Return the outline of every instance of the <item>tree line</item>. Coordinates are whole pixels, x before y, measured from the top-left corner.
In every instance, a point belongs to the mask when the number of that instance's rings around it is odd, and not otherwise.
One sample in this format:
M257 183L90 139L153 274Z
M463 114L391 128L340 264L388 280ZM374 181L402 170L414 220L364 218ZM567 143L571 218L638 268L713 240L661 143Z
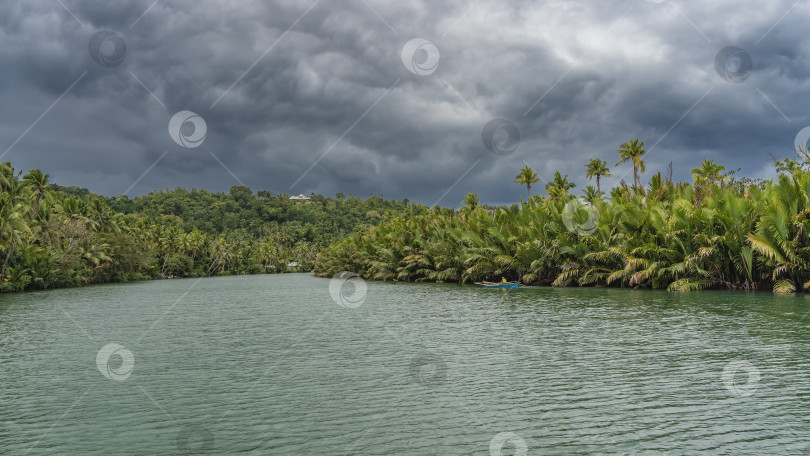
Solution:
M328 276L347 270L374 280L457 282L466 283L505 278L533 285L634 287L681 291L705 289L770 290L781 294L810 289L810 156L802 149L795 158L774 161L779 176L771 180L750 180L708 159L692 170L692 182L674 182L671 163L668 174L655 173L644 185L642 175L646 172L644 143L639 138L619 146L617 166L628 164L633 168L633 184L622 182L607 194L601 191L601 179L612 175L606 160L592 159L585 165L585 176L598 186L588 185L579 196L573 193L575 185L557 171L545 186L545 195L532 195L532 186L539 181L539 175L527 165L516 175L515 182L526 187L528 198L519 205L493 208L481 207L477 193L466 196L459 211L437 207L418 217L397 218L337 242L322 251L314 266L317 275Z
M273 195L263 190L255 194L248 187L234 187L227 193L180 189L159 191L131 199L125 196L107 198L76 187L62 187L50 183L50 176L39 170L31 170L23 174L5 162L0 167L0 292L78 286L95 283L120 282L167 277L271 273L312 270L318 251L335 240L404 214L419 214L427 208L404 201L391 201L375 196L364 199L351 195L338 194L335 198L313 195L307 201L293 201L286 195Z

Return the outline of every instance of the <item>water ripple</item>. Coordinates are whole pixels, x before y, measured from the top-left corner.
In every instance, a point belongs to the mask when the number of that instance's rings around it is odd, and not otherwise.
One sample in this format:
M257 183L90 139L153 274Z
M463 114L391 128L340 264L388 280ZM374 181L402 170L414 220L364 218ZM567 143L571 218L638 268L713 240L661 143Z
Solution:
M810 363L805 300L761 294L713 293L676 294L627 290L534 288L506 292L459 285L369 283L365 302L357 309L338 306L330 297L328 280L301 275L176 280L2 296L0 319L0 454L238 454L487 455L494 436L510 432L503 454L512 454L518 438L535 454L802 454L810 442ZM132 353L134 366L126 379L105 378L95 363L100 348L114 342ZM112 355L107 367L118 373L124 358Z

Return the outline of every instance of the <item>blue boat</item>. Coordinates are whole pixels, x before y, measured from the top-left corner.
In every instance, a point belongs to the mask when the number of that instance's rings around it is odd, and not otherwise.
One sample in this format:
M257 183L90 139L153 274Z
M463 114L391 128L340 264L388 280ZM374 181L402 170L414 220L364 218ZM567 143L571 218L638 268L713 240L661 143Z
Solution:
M483 286L486 288L502 288L513 289L519 287L519 282L478 282L475 284Z

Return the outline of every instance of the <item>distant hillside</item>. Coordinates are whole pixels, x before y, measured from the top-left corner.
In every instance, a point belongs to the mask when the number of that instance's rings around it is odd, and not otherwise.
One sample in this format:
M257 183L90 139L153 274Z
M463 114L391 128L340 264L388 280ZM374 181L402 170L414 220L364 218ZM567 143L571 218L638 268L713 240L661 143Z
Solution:
M400 201L386 200L378 196L371 196L365 199L352 195L337 194L334 198L315 194L309 195L310 200L291 200L290 195L282 194L273 195L265 191L258 191L255 195L249 187L233 186L228 193L207 191L203 189L188 189L161 190L131 199L125 196L111 197L98 196L83 188L52 185L52 189L86 201L97 197L103 200L116 212L144 216L158 222L175 225L187 231L198 230L203 233L216 235L235 230L242 230L252 236L257 237L280 233L288 240L302 241L323 247L337 239L378 224L384 220L403 215L415 215L425 213L427 208L420 204L413 204L406 200Z
M153 192L137 198L99 196L83 188L50 184L49 175L33 169L23 175L6 162L0 164L0 292L55 288L166 277L275 273L290 271L310 271L320 250L334 241L392 219L425 213L428 208L405 201L388 201L374 195L366 199L338 194L333 198L317 195L295 199L262 191L255 194L248 187L234 187L227 193L179 189Z

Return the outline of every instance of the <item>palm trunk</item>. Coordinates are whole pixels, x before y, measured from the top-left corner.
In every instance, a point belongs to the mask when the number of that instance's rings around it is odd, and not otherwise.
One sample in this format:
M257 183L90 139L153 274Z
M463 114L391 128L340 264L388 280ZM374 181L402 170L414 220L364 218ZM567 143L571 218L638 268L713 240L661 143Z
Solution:
M170 255L171 254L167 253L164 259L163 264L161 270L161 274L165 274L167 263Z
M38 194L36 198L32 210L34 218L35 218L40 204L41 194Z
M2 267L2 270L0 270L0 284L4 280L6 268L12 254L15 248L15 242L13 239L10 245L8 252Z
M637 168L634 164L634 184L637 188L638 186L638 179Z
M529 200L531 197L531 184L527 184L527 188Z
M597 190L599 194L601 194L600 179L600 174L598 174L596 175L597 179Z

